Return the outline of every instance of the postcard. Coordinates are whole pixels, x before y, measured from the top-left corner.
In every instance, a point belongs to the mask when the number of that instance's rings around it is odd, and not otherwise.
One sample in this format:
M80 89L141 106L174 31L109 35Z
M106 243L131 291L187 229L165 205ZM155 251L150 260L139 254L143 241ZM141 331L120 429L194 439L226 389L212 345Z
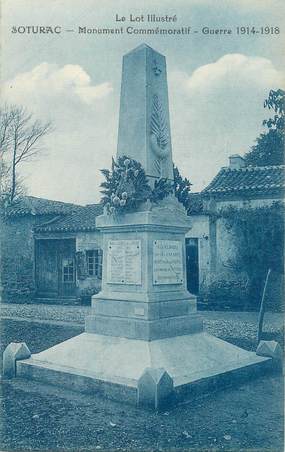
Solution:
M95 451L261 450L283 451L283 383L281 374L284 325L284 101L285 97L284 18L285 9L283 0L80 0L1 0L0 217L0 255L2 430L1 450Z

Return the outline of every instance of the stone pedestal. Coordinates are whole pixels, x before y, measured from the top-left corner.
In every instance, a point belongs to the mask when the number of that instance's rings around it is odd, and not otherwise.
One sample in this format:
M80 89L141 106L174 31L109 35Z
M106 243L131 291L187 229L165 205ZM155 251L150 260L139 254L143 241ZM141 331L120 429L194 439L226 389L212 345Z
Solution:
M103 215L97 219L97 227L103 232L103 267L102 290L99 294L92 297L92 315L86 319L86 332L124 337L133 339L152 340L202 331L202 320L196 311L196 297L187 292L186 281L185 254L185 232L189 230L190 225L184 209L175 197L170 197L156 205L146 205L147 210L119 216L118 218L108 215Z

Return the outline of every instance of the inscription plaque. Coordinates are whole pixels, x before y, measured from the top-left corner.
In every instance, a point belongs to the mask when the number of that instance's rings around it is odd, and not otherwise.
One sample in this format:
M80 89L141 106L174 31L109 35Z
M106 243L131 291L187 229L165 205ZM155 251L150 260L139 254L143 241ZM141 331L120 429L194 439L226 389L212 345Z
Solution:
M172 284L183 284L183 269L182 248L182 244L180 241L158 240L153 241L153 285Z
M141 240L108 240L107 267L107 283L116 284L126 284L141 285Z

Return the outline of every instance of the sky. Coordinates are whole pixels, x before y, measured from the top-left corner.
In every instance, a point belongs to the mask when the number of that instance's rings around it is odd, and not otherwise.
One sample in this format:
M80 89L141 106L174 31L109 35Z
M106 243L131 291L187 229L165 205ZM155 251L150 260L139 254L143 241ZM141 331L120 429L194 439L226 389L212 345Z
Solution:
M263 129L262 121L268 114L262 105L270 89L284 88L285 59L283 54L285 4L282 0L144 0L12 0L2 0L1 100L12 104L23 105L38 119L52 121L54 130L43 141L43 151L34 161L23 164L20 174L24 179L28 195L84 204L98 202L100 198L101 168L109 168L112 156L116 155L120 94L122 56L143 42L166 56L167 65L173 159L183 175L193 183L192 191L199 191L207 185L223 165L227 167L229 155L238 153L242 155L249 150ZM128 26L146 29L158 25L145 22L129 22L129 18L149 14L176 16L176 23L163 24L163 28L191 27L196 33L174 36L123 34L106 35L77 33L79 27L96 28ZM11 33L13 28L32 26L61 26L61 34L45 34ZM202 28L232 30L231 34L202 34ZM254 27L260 33L238 35L236 27ZM281 30L279 34L261 34L266 26ZM116 21L116 16L126 16L126 23ZM75 32L66 32L69 28Z

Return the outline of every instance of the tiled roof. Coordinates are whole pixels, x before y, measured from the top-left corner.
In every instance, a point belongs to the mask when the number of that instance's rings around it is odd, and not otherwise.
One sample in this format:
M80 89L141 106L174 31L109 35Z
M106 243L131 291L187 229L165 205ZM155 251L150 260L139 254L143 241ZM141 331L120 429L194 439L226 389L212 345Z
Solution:
M255 194L264 195L269 194L273 192L280 191L285 188L284 177L284 172L285 166L283 165L278 166L254 167L250 166L238 169L222 168L217 175L207 187L202 191L202 195L212 194L221 195L247 194L251 195Z
M8 207L6 211L6 216L23 216L28 214L35 215L44 215L51 214L60 215L68 213L82 206L80 206L70 203L68 203L29 196L25 196L16 201L13 205Z
M189 194L190 202L190 206L187 212L188 215L201 214L203 211L203 202L202 197L200 193L191 193Z
M34 228L34 232L66 232L89 231L94 231L96 228L96 217L103 213L103 206L100 204L91 204L83 207L79 207L73 212L62 217L53 219L49 222L44 223Z

